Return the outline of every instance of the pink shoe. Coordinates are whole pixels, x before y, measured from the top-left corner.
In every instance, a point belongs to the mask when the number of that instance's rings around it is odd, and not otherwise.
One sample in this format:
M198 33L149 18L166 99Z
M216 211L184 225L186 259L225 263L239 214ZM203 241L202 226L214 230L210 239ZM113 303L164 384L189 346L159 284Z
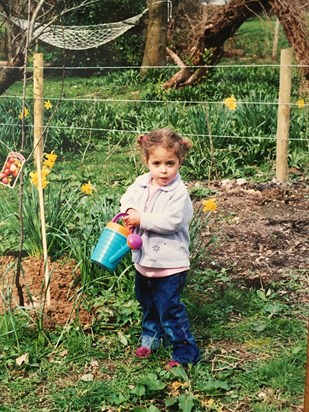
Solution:
M138 348L135 353L138 358L148 358L153 352L150 348L142 346Z
M168 362L166 366L166 369L170 369L176 367L181 366L181 364L179 362L172 360Z

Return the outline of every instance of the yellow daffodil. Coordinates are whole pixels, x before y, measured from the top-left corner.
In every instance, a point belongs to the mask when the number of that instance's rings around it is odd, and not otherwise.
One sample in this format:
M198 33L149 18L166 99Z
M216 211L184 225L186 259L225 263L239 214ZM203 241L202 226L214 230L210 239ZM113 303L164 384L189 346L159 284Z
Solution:
M305 107L305 103L304 99L299 99L296 103L296 104L299 109L303 109Z
M19 114L19 119L22 120L22 119L27 117L29 114L29 110L25 107L23 111Z
M236 110L237 106L237 102L234 96L232 94L231 96L225 99L224 102L225 106L230 110L232 111Z
M203 207L203 212L212 212L217 210L217 204L215 200L216 199L210 199L202 201Z
M81 190L84 194L88 195L91 195L94 189L94 188L90 182L86 183L81 186Z
M50 171L49 169L43 168L41 171L42 188L45 189L48 183L47 178L48 174L49 176ZM38 173L36 170L35 172L31 172L30 175L31 184L37 188L38 189L39 182L38 181Z
M51 110L53 106L51 102L49 101L51 100L48 100L44 102L44 106L46 110Z
M42 165L41 174L42 186L43 190L47 186L49 182L48 182L47 178L51 171L56 161L57 157L53 150L51 153L44 154L43 167ZM30 173L30 178L32 185L36 187L38 189L39 182L38 179L38 172L36 171Z
M53 153L55 152L53 151L49 154L44 154L45 160L43 162L43 167L48 167L46 168L52 169L56 161L57 157L57 155Z

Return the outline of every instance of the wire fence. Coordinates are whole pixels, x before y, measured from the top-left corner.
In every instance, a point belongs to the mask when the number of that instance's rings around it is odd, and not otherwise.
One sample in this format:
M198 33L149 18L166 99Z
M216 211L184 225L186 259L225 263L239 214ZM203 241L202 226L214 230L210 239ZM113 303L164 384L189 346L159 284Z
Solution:
M224 100L196 99L187 100L182 98L168 99L120 98L105 98L94 96L65 97L65 88L61 96L57 97L50 95L44 97L45 101L50 101L55 108L61 103L76 104L83 107L83 111L80 115L92 113L94 115L99 106L126 104L129 112L131 106L140 105L144 107L150 106L189 107L199 106L203 107L219 109L225 104ZM47 126L45 124L43 134L49 130L54 131L76 131L88 133L98 132L107 133L123 133L136 136L138 134L147 132L147 130L130 126L121 128L109 127L111 128L94 126L92 124L76 125L54 124L52 120ZM308 103L302 99L292 102L278 102L278 96L274 95L270 101L255 99L237 99L237 107L249 106L253 112L259 107L277 108L281 105L289 105L290 108L300 108L305 111L308 107ZM262 135L258 133L253 135L229 134L223 134L209 133L206 131L202 133L187 132L186 135L198 139L204 139L209 137L221 139L250 140L266 140L273 141L277 138L273 132L269 135ZM93 66L73 67L49 66L44 68L45 73L51 70L64 71L97 71L104 72L117 71L122 72L132 70L140 70L140 66L119 66L115 67L107 66ZM232 69L243 70L248 70L252 69L264 71L267 68L271 68L277 71L276 75L279 81L279 71L282 65L276 64L239 64L208 66L209 69L221 70L230 74ZM14 101L17 106L23 111L26 104L30 106L33 104L33 97L29 91L26 92L26 97L22 94L14 94L9 91L0 96L0 110L3 102L8 101ZM8 133L8 129L19 130L21 126L21 122L16 117L16 122L12 121L0 121L0 143L8 149L12 149L6 140L6 133ZM178 66L150 66L147 68L155 70L174 71L179 70ZM297 141L302 142L308 140L308 134L303 136L295 135L290 137L290 141ZM30 132L33 130L34 125L29 121L22 126ZM291 69L299 70L300 68L309 66L289 65ZM256 88L259 89L258 76L257 78ZM26 71L30 71L34 68L29 66Z

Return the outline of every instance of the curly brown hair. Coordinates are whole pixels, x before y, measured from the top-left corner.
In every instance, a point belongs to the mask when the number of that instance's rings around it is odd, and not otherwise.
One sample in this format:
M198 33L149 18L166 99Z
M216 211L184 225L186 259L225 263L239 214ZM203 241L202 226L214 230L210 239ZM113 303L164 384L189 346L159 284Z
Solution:
M159 146L171 151L178 157L181 163L192 146L192 142L188 139L184 139L176 132L169 128L162 128L160 129L156 129L152 131L148 134L138 136L137 140L137 144L142 153L143 158L147 161L149 160L149 157L152 151Z

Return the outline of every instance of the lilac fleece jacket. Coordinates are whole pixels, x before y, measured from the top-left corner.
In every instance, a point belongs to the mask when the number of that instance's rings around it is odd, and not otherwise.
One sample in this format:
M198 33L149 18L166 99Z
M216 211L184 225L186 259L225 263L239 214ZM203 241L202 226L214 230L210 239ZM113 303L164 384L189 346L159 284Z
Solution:
M149 194L149 186L151 179L150 172L138 177L132 185L128 187L121 199L121 212L125 212L131 208L135 209L140 213L141 219L140 225L134 230L142 237L143 243L141 250L132 250L132 256L133 262L143 266L158 268L166 268L189 267L189 223L193 214L193 210L192 203L187 190L179 174L176 177L169 185L158 188L147 206L147 201Z

